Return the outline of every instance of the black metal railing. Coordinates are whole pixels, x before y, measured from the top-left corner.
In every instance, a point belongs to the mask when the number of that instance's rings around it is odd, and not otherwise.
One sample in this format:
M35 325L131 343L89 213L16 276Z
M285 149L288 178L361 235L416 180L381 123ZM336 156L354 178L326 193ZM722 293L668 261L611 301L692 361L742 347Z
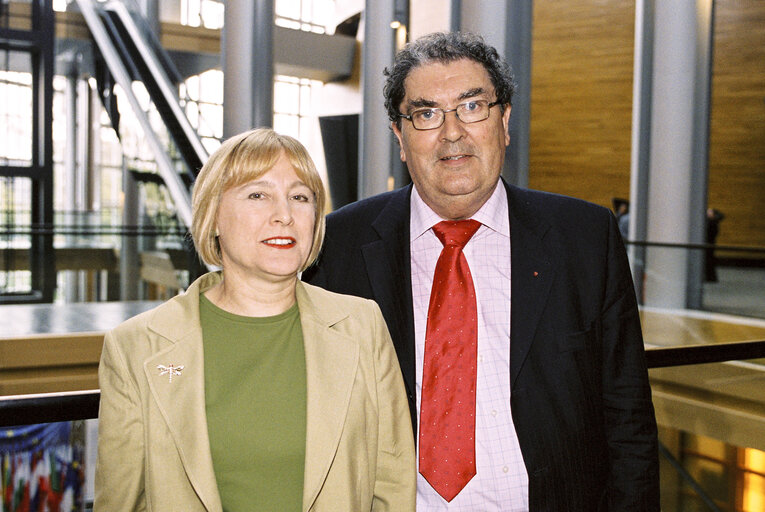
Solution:
M0 427L97 418L100 395L100 390L81 391L0 397ZM648 368L657 368L710 363L765 358L765 340L676 347L647 348L646 353Z
M0 427L16 426L33 424L90 419L97 418L99 405L100 390L89 390L87 391L64 392L0 397Z
M765 340L760 341L752 341L721 343L716 343L712 345L691 345L650 348L646 350L646 360L649 368L659 368L701 364L739 360L757 359L765 357Z

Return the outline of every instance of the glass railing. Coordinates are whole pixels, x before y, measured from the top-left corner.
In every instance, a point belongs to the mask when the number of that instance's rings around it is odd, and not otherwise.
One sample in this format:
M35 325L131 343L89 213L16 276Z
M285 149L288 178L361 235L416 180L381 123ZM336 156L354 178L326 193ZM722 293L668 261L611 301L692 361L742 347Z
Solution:
M56 277L54 301L59 303L84 301L91 302L122 300L139 300L151 298L152 283L150 278L144 279L140 277L146 254L162 253L167 256L178 275L179 291L189 284L189 267L199 268L198 262L194 262L192 244L187 231L173 215L147 201L145 195L141 202L144 206L143 221L137 225L120 225L115 219L119 212L106 210L93 212L57 212L54 226L18 224L0 226L0 303L18 303L18 300L4 301L5 296L13 297L32 291L30 245L32 237L41 235L53 237L53 254L43 256L48 261L55 261ZM138 285L125 290L125 280L119 276L131 274ZM92 289L79 293L71 293L72 288L83 289L83 281ZM144 189L150 188L153 184L145 184Z
M751 453L764 453L752 448L739 448L725 441L718 441L696 433L663 426L660 430L660 460L662 467L662 511L667 512L693 510L725 511L729 510L760 511L752 505L732 507L733 503L759 503L765 496L763 475L756 469L765 461L747 456ZM100 394L98 390L52 393L0 398L0 428L74 421L97 418ZM646 353L649 366L653 368L675 368L677 364L688 366L699 363L722 362L733 356L739 360L765 358L765 339L743 343L734 343L722 349L718 346L690 347L667 349L648 349ZM713 426L721 420L713 414L724 415L723 422L730 419L730 413L710 410L705 420ZM756 464L748 466L744 462L749 458L754 458ZM704 453L705 446L712 444L711 453ZM705 373L702 367L697 367L696 372ZM711 402L716 398L707 397Z
M761 384L765 374L765 288L756 285L765 275L765 269L757 260L765 251L749 247L739 253L726 246L716 261L717 281L702 279L703 309L666 308L649 305L641 305L641 317L646 345L646 356L660 431L661 451L662 511L765 510L765 440L765 387ZM0 397L0 427L79 421L97 418L99 401L97 383L93 379L91 389L52 393L16 394ZM153 222L139 228L123 227L82 227L88 220L62 216L62 225L55 230L56 250L108 242L117 253L125 250L122 244L131 237L147 237L150 252L170 254L186 242L184 234L171 223L159 226ZM674 245L670 250L704 252L709 247ZM176 254L175 259L179 271L188 270ZM95 356L88 367L93 374L98 363ZM108 280L108 286L120 286L119 280ZM144 293L139 300L157 298Z

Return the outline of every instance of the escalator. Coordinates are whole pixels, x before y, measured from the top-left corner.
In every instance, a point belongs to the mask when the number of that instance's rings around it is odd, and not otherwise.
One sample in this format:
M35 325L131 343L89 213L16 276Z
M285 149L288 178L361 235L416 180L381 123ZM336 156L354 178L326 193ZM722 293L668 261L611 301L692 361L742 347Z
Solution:
M180 79L168 57L156 40L152 40L141 16L132 14L123 2L113 0L105 3L89 0L77 0L77 4L92 34L99 59L103 64L97 74L99 89L115 130L119 133L119 114L113 99L113 85L119 85L126 97L156 160L158 174L145 177L145 181L161 180L167 188L174 203L180 220L187 226L191 226L190 186L208 156L196 132L189 122L179 102L177 85ZM133 88L133 83L141 81L168 134L160 133L152 126L150 115ZM168 136L172 141L172 145L168 145Z

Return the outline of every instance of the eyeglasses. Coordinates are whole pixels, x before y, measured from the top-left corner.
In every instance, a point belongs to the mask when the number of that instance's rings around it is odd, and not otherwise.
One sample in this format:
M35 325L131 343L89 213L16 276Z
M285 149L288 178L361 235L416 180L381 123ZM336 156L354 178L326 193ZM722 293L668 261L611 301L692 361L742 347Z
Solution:
M418 130L429 130L436 129L442 126L445 120L445 115L450 112L455 112L456 117L463 123L470 124L482 121L489 117L491 107L500 104L499 100L491 103L485 100L474 100L459 104L454 109L428 108L424 108L415 110L409 114L399 114L399 117L410 120L414 128Z

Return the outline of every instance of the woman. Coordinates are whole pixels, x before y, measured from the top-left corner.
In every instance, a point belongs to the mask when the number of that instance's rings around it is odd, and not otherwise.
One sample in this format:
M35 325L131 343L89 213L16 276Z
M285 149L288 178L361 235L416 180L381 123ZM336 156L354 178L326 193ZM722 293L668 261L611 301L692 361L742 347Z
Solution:
M373 301L336 294L300 282L297 274L313 262L323 243L325 191L310 157L299 141L259 128L226 141L201 170L194 188L192 234L197 251L206 263L223 269L200 277L185 292L153 310L129 320L106 335L99 373L101 396L94 510L216 511L287 510L319 511L414 510L415 467L413 437L400 369L380 310Z

